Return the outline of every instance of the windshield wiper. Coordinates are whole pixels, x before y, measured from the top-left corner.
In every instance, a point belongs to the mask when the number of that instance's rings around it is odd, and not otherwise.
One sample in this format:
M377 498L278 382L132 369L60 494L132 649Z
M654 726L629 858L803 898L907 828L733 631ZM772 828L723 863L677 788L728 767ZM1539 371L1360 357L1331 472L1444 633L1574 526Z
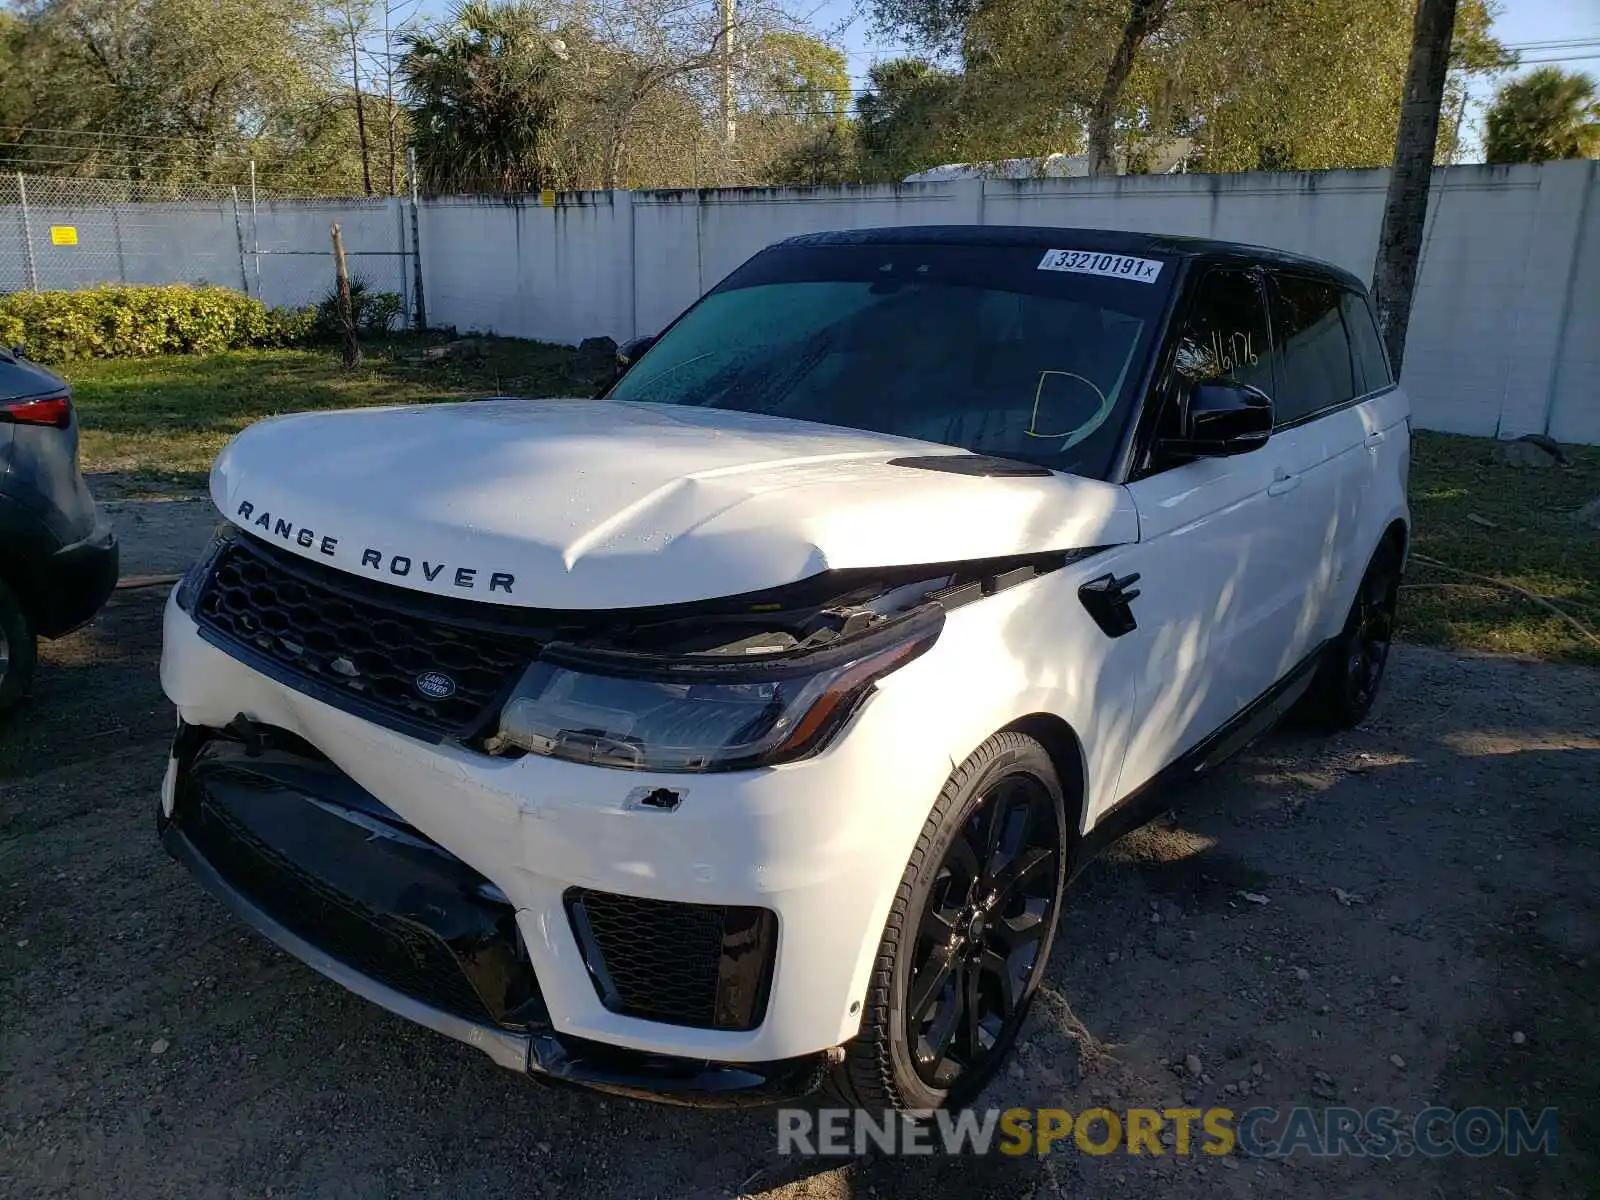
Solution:
M772 406L783 399L821 360L832 345L832 337L822 336L813 348L783 371L771 374L764 373L753 366L742 370L734 370L732 377L720 392L712 390L718 376L713 376L702 388L686 393L684 402L700 406L775 415Z

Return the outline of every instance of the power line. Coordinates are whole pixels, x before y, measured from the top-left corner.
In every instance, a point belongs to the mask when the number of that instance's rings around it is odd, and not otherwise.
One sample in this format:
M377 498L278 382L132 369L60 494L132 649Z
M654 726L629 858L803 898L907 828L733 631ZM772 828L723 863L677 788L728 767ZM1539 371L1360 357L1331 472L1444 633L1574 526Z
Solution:
M22 133L35 133L102 138L108 137L126 140L177 142L187 142L202 146L214 143L215 139L207 138L201 135L155 135L127 133L114 130L96 130L57 128L26 125L21 128ZM249 135L243 135L250 141Z
M1590 53L1578 54L1565 54L1553 57L1539 58L1526 58L1520 59L1518 65L1533 65L1595 59L1600 58L1600 51Z
M0 148L55 151L92 155L97 154L114 154L126 156L132 153L143 153L154 154L167 152L166 148L154 148L147 150L122 145L70 144L18 141L0 141ZM225 153L193 145L192 150L205 158L247 161L254 156L247 154Z
M1565 47L1580 47L1592 45L1600 45L1600 36L1589 36L1576 38L1558 39L1509 44L1504 47L1509 50L1536 50L1555 49Z

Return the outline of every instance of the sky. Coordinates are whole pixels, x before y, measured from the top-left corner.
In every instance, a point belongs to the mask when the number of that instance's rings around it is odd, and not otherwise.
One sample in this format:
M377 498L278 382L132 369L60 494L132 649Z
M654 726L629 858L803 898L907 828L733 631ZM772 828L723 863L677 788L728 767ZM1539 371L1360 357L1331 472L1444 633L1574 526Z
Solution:
M1521 50L1523 65L1515 71L1494 78L1476 80L1471 91L1472 103L1464 125L1474 153L1469 160L1481 159L1482 117L1484 107L1500 84L1535 67L1552 63L1568 70L1582 71L1600 80L1600 0L1506 0L1492 30L1502 43ZM1554 46L1550 43L1581 41L1588 40L1585 45Z
M1600 78L1600 0L1502 0L1501 11L1494 21L1494 33L1506 46L1521 47L1525 65L1516 72L1475 82L1463 130L1469 142L1469 161L1481 156L1482 112L1500 82L1549 59L1570 70L1581 70ZM828 39L847 51L853 88L860 90L866 86L868 72L873 63L904 52L894 39L875 32L864 0L802 0L803 4L814 5L808 23L832 35ZM1549 43L1574 41L1588 38L1589 45L1553 46Z

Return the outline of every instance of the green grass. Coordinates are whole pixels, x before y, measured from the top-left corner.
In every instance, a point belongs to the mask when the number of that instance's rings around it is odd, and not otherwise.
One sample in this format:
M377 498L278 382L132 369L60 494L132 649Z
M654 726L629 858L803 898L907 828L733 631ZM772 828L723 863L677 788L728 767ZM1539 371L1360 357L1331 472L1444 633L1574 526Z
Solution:
M505 339L475 339L472 352L424 364L414 361L421 344L405 341L369 348L366 364L350 374L341 371L334 353L321 351L238 351L205 356L75 362L66 371L75 388L83 428L82 455L85 471L129 473L201 486L210 461L232 435L259 418L292 411L449 400L494 394L591 395L607 364L582 365L571 348ZM1411 488L1415 552L1544 595L1592 630L1600 630L1600 533L1577 524L1569 513L1600 492L1600 448L1571 448L1571 469L1517 470L1495 463L1487 440L1419 432L1414 443ZM1402 634L1414 640L1462 648L1519 653L1600 665L1600 649L1547 611L1511 593L1413 561L1402 603Z
M213 458L234 434L261 418L288 412L463 399L495 394L589 395L598 385L594 368L585 369L572 349L514 339L472 339L473 352L426 363L412 361L424 345L406 340L367 348L364 365L349 373L341 371L336 353L318 350L233 351L210 355L74 362L61 369L73 386L80 418L82 467L87 472L123 472L201 483Z
M1565 447L1572 467L1520 471L1495 462L1491 440L1420 432L1414 439L1409 498L1414 519L1413 551L1467 572L1513 584L1547 598L1600 636L1600 532L1573 521L1572 512L1600 492L1600 447ZM1401 632L1414 640L1456 647L1525 654L1600 665L1600 649L1554 615L1520 596L1414 561L1408 571L1401 612Z

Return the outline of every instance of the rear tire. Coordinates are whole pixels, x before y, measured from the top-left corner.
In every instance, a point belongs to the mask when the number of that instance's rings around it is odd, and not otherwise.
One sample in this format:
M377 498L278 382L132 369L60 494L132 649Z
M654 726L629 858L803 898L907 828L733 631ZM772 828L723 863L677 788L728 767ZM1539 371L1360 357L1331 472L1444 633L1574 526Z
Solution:
M0 580L0 718L11 711L22 699L31 680L36 661L36 644L33 626L19 598L4 582Z
M1330 731L1349 729L1360 723L1371 710L1381 686L1392 646L1401 570L1400 547L1387 539L1376 551L1361 582L1341 632L1325 649L1318 670L1302 704L1302 713L1314 725Z
M951 775L938 796L906 868L886 924L868 990L860 1034L846 1046L846 1059L835 1070L831 1086L840 1100L855 1108L912 1110L957 1107L971 1100L1005 1061L1042 978L1060 914L1069 842L1061 784L1049 755L1037 740L1007 731L990 738Z

